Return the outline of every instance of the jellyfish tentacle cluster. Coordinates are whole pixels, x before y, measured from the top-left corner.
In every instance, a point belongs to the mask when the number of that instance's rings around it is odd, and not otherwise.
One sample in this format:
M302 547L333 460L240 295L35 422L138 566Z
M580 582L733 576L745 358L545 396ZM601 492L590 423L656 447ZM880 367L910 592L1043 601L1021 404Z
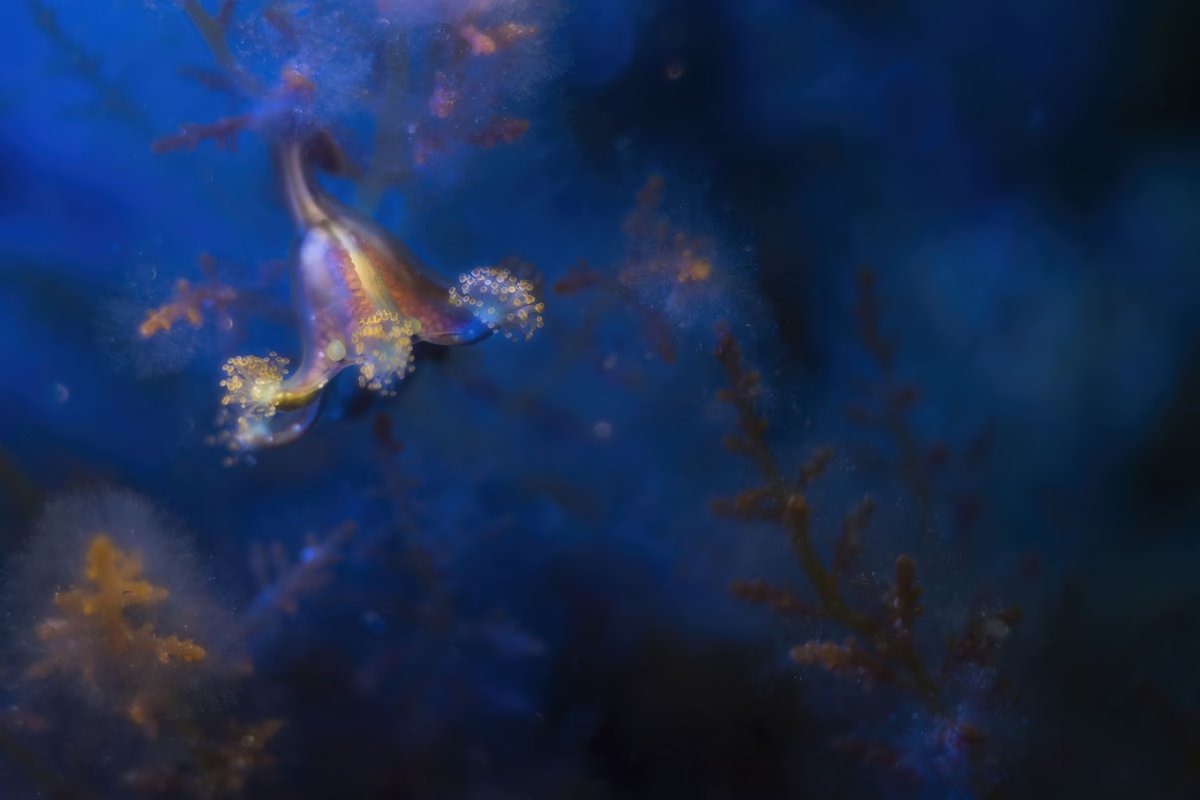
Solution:
M450 288L450 303L456 307L469 309L492 332L501 332L507 339L528 341L543 324L542 313L544 306L533 293L533 282L504 267L478 267L459 277L459 286Z
M460 277L456 287L425 266L408 248L367 217L343 205L321 190L313 173L312 142L294 136L276 147L285 197L300 236L293 273L297 320L301 329L302 355L293 372L290 360L279 355L234 357L225 363L219 440L235 455L292 442L310 428L317 418L323 390L344 368L357 367L360 387L387 395L413 370L413 346L417 341L446 346L474 344L498 332L513 340L528 340L542 323L543 304L533 295L533 283L505 268L479 267Z

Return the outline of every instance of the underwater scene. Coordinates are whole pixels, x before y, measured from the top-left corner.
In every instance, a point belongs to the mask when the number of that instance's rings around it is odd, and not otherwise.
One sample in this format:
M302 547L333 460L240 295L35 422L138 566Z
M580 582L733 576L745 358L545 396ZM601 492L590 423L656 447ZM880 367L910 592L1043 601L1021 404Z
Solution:
M893 798L1200 798L1200 28L1200 4L1177 0L4 0L0 21L0 798L400 798L418 800Z

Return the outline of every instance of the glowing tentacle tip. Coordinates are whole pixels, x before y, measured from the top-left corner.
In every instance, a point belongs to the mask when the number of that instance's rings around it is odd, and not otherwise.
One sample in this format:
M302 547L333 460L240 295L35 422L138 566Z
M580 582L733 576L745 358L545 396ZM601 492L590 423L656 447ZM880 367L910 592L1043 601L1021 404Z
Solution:
M459 286L449 289L449 302L456 307L466 307L492 331L499 332L512 341L528 341L543 324L544 303L537 300L533 292L534 285L530 280L518 277L509 269L498 267L479 267L459 276Z
M240 411L268 416L274 413L276 400L280 387L287 372L288 359L272 352L267 357L241 356L230 358L222 368L226 376L219 384L225 391L221 401L222 406L235 408Z
M221 401L218 425L223 429L216 437L216 442L225 445L231 453L243 453L256 447L266 430L266 420L275 415L279 396L289 360L273 352L266 357L240 356L230 358L223 367L225 377L219 382L224 392Z

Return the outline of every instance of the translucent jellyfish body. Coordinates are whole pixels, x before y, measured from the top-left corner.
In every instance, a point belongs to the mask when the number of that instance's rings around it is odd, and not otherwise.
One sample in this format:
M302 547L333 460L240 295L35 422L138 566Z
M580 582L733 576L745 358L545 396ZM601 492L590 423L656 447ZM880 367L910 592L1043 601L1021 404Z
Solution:
M307 149L296 141L281 146L277 155L287 201L301 237L293 272L295 302L304 353L293 369L290 360L275 354L234 357L225 364L219 440L236 456L263 447L286 444L304 433L316 419L323 390L344 368L356 367L361 387L389 395L413 368L412 347L417 340L445 346L472 344L498 332L514 340L527 340L541 324L542 305L533 295L533 284L504 268L480 267L461 277L455 287L428 269L408 248L363 215L341 205L319 189L312 174Z

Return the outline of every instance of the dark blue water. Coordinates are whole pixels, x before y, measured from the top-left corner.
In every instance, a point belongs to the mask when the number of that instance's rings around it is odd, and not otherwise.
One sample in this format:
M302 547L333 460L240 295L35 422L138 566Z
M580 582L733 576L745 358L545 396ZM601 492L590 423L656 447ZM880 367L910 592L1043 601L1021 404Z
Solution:
M884 3L861 0L101 0L10 0L0 14L0 789L4 797L362 798L1191 797L1199 789L1200 521L1200 110L1192 3L1109 0ZM292 156L301 182L282 180Z

